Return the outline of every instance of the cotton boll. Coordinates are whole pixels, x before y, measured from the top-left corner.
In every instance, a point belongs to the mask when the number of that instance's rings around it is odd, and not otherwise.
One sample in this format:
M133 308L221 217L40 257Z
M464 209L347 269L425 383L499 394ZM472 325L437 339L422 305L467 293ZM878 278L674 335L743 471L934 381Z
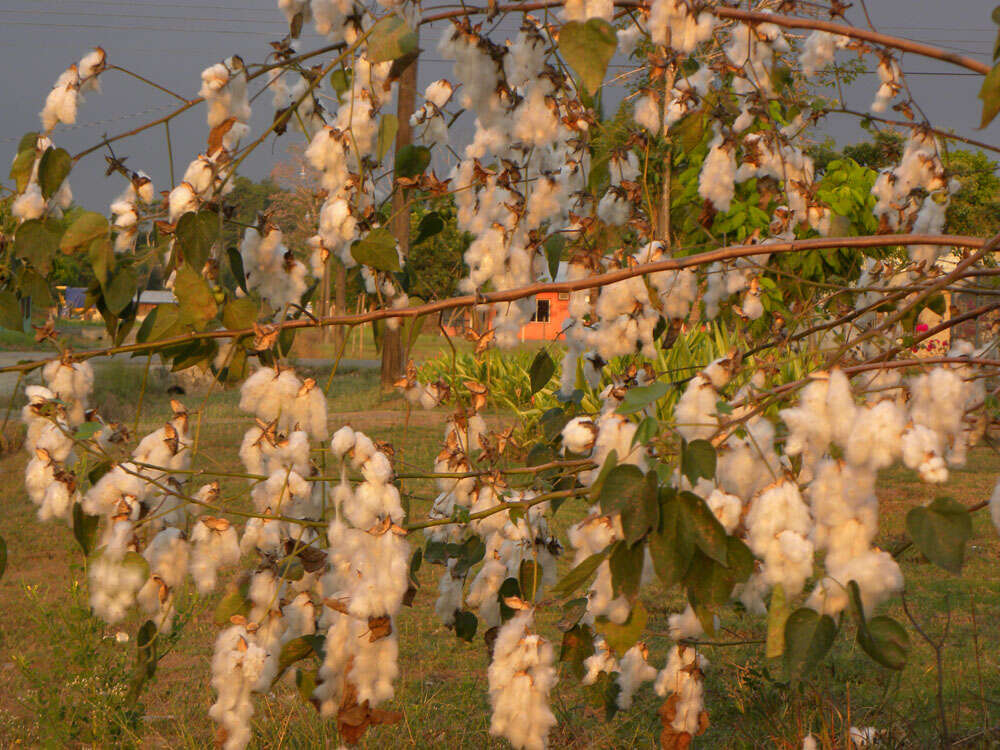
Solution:
M240 553L237 531L226 519L203 516L194 523L191 536L190 563L190 572L200 594L206 594L214 590L217 580L217 572L220 567L235 565L239 561Z
M135 597L145 581L146 569L142 559L133 554L116 560L106 555L101 555L88 566L88 580L90 591L90 605L96 615L109 624L116 624L124 619L128 610L135 602Z
M354 449L355 441L355 431L349 426L344 426L335 432L331 440L331 452L342 461L347 453Z
M693 639L702 636L705 632L702 623L689 603L681 614L671 614L668 618L668 625L670 637L674 640Z
M686 732L692 736L698 732L699 726L703 723L704 699L704 672L708 666L708 661L692 647L677 645L669 652L666 665L659 673L654 684L654 691L661 697L677 695L671 727L677 732Z
M661 128L661 118L660 106L655 97L651 94L638 98L634 106L633 117L636 123L647 130L654 135L659 133Z
M648 650L644 643L640 642L631 647L625 654L620 663L617 681L620 688L616 701L618 708L624 710L631 707L636 690L644 683L654 681L658 675L658 671L647 662L648 656Z
M549 642L529 630L533 623L533 611L523 610L501 627L494 645L493 656L488 672L489 693L492 712L490 731L492 735L506 737L515 749L540 750L547 746L547 735L557 722L549 706L549 694L557 679L554 650Z
M846 447L845 456L850 463L859 466L868 465L875 469L887 468L898 458L905 420L902 410L893 401L881 401L873 406L869 405L856 411L853 426L843 425L850 431L845 443ZM831 417L835 414L831 409Z
M48 95L40 116L44 132L49 133L58 123L69 124L74 124L76 120L77 110L79 99L79 77L77 65L73 65L61 74Z
M575 417L567 423L562 432L563 448L573 453L584 455L588 454L593 447L596 439L598 430L592 419L585 417Z
M677 404L674 413L677 430L686 440L707 439L713 435L718 427L717 410L718 393L706 377L700 374L692 378Z
M47 204L40 187L37 183L33 182L12 202L11 209L13 216L22 222L43 217Z
M729 210L735 193L736 162L732 147L725 144L721 135L717 135L711 143L709 152L705 159L699 177L698 193L703 199L710 201L717 211L724 213Z
M731 534L739 523L742 511L742 503L739 497L727 493L715 488L707 497L706 503L723 526L727 534Z

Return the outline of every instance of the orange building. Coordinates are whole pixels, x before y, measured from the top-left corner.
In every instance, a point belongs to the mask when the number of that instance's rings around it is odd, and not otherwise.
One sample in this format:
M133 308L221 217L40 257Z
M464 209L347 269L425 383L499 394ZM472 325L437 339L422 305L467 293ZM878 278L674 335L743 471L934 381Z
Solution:
M519 338L523 341L558 340L563 339L563 331L568 315L569 293L546 292L532 298L535 305L535 310L530 321L523 325L519 333ZM477 317L470 309L463 310L460 317L455 318L450 325L444 327L448 335L462 335L468 330L489 330L492 326L492 319L495 313L492 308L484 315L481 309ZM567 262L560 262L555 281L561 282L566 280Z

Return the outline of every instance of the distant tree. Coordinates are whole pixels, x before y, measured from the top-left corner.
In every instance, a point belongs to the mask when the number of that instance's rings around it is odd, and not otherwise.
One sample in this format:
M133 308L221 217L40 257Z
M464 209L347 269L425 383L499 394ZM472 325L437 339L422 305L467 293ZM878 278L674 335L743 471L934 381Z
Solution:
M983 227L992 226L1000 215L1000 178L997 174L998 163L979 151L961 150L950 150L943 159L946 167L961 184L957 192L953 194L947 212L946 231L953 234L967 235L981 232Z

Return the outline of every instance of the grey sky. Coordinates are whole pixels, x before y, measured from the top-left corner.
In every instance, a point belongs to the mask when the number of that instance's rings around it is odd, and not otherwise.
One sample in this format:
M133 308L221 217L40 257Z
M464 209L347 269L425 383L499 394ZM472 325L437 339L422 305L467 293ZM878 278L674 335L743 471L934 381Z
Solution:
M57 75L98 43L106 49L109 61L143 74L188 98L197 95L201 69L234 53L248 62L262 62L270 50L268 42L285 34L284 20L275 0L207 0L198 3L193 0L6 0L0 4L0 67L3 71L0 148L11 156L22 133L39 128L38 114ZM867 0L872 21L879 31L921 40L989 62L996 31L989 17L996 0ZM73 154L100 141L102 134L118 134L166 114L179 103L173 98L113 70L102 75L103 94L91 94L80 108L76 126L56 128L55 140ZM976 97L982 79L959 68L909 55L901 63L916 98L935 125L990 142L998 142L1000 120L978 132L980 103ZM111 199L125 186L121 176L104 177L102 152L96 152L79 163L71 178L76 200L87 208L105 212ZM117 154L129 156L128 166L150 173L158 190L170 188L163 127L115 144ZM203 148L208 130L200 106L177 118L171 125L176 177ZM451 74L451 64L442 62L435 45L445 24L422 30L421 47L426 50L420 69L420 85ZM263 177L295 136L291 132L273 144L268 141L244 164L243 173L255 178ZM846 96L852 109L866 110L878 85L874 76L863 76ZM852 118L833 115L826 129L840 142L853 142L864 135ZM254 103L253 133L258 134L266 128L273 114L269 96L262 96ZM852 23L864 25L859 1L847 14ZM304 50L321 46L322 40L310 33L304 34ZM517 23L512 17L499 28L513 36Z

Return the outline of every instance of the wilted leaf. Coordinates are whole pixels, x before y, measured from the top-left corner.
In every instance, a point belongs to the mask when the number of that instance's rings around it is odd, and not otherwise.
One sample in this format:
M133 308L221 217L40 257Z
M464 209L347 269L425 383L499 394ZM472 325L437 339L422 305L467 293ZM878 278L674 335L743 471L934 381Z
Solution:
M393 144L398 130L399 124L398 117L391 113L387 113L382 116L379 126L377 138L377 146L376 153L378 161L381 161Z
M401 17L393 14L384 16L371 28L367 41L367 57L373 63L389 61L417 51L418 47L418 38Z
M614 26L602 19L592 18L584 22L572 21L564 24L559 33L558 50L569 65L579 76L587 93L592 94L601 86L609 63L614 55L617 45L617 38Z
M594 654L593 633L588 625L584 624L575 626L565 632L563 638L560 651L560 661L568 663L571 669L578 679L582 679L586 672L583 661Z

